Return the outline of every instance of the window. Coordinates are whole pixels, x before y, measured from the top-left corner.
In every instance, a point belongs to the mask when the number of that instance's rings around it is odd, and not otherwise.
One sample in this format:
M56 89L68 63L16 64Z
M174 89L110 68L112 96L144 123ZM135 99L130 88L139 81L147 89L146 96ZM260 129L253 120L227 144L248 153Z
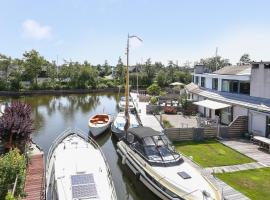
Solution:
M213 78L212 81L212 89L214 90L218 90L218 79L217 78Z
M230 90L230 84L229 80L222 80L222 91L227 92L231 91Z
M239 93L244 94L248 94L249 96L250 92L250 83L248 82L244 82L240 81L240 86Z
M259 68L259 64L252 64L252 69L258 69Z
M195 84L197 84L198 86L199 81L199 77L197 76L195 76Z
M270 64L264 64L264 68L266 69L270 69Z
M201 77L201 87L205 87L205 77Z
M222 91L226 92L237 93L238 93L239 85L239 81L237 80L222 80Z

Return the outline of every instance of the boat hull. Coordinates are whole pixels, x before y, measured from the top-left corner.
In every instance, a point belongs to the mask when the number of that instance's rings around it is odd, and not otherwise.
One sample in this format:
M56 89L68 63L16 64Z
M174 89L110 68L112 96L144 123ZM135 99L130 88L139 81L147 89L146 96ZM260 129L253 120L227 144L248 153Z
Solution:
M91 120L97 116L100 116L98 115L96 115L90 118L88 124L90 132L94 137L96 137L100 135L104 132L110 127L111 121L111 117L108 115L104 114L100 114L101 117L102 116L106 117L108 121L107 122L102 124L96 123L91 122Z
M78 199L72 195L77 195L79 199L89 199L99 197L99 199L106 199L115 200L117 199L111 175L106 159L99 146L93 139L89 138L85 134L74 129L75 130L67 130L54 141L47 155L46 178L46 199L56 200L57 199ZM80 179L85 176L89 177L86 182L94 185L94 193L80 193L76 192L78 187L81 186L85 187L86 185L77 181L77 184L72 182ZM92 158L96 161L93 163ZM84 160L81 160L82 156ZM88 188L89 191L91 188Z
M184 199L189 200L199 200L206 199L202 196L198 197L191 196L187 197L188 191L184 190L180 191L179 189L178 194L174 193L172 188L167 188L162 184L164 177L153 170L152 166L150 165L136 153L132 150L122 141L121 141L117 143L118 150L117 148L117 151L122 159L122 164L126 164L145 186L160 198L166 200L180 200ZM216 193L215 199L217 200L221 200L222 199L218 193ZM185 196L185 198L182 197Z
M124 131L119 129L115 127L113 123L111 125L111 130L112 132L117 138L119 140L125 136L125 135Z
M151 180L146 176L145 172L142 168L138 166L139 165L122 151L119 147L117 151L120 156L121 156L122 160L122 164L126 164L138 179L152 192L157 196L162 199L165 200L184 200L180 198L171 198L163 191Z
M94 137L96 137L100 135L107 130L110 124L107 124L107 125L99 127L97 127L89 126L89 129L91 133Z

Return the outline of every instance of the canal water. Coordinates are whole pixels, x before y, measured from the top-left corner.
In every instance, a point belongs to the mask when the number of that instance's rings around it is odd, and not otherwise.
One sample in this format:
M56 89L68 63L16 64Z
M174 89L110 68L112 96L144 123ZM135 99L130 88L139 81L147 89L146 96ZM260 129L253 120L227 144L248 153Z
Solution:
M4 101L21 101L30 104L32 107L33 118L35 123L35 131L32 136L33 139L44 151L46 155L51 144L57 136L69 127L75 127L80 129L87 134L89 133L88 122L89 117L97 113L105 112L114 115L119 111L117 105L121 96L117 93L96 93L94 94L50 95L26 96L15 98L0 98ZM117 154L116 149L116 142L109 129L108 131L96 139L103 151L109 164L116 190L117 196L119 200L153 200L158 198L153 194L139 181L136 178L128 168L122 165L121 160Z

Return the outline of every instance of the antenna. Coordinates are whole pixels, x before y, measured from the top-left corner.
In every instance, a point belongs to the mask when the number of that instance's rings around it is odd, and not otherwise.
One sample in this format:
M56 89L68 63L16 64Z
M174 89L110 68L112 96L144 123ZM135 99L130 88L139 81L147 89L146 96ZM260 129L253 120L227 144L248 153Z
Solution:
M217 59L218 47L216 47L215 58L216 72L217 70Z

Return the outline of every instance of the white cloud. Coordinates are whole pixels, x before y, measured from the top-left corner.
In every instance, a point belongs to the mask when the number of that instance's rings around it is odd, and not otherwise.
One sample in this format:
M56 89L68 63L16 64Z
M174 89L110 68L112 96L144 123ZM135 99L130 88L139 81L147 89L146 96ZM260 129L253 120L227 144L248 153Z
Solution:
M23 30L23 37L29 38L37 40L50 39L52 35L52 29L51 27L46 25L42 25L38 22L34 20L28 19L29 20L25 20L22 24Z

